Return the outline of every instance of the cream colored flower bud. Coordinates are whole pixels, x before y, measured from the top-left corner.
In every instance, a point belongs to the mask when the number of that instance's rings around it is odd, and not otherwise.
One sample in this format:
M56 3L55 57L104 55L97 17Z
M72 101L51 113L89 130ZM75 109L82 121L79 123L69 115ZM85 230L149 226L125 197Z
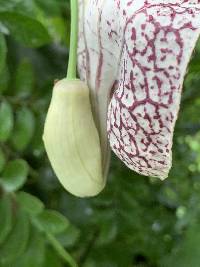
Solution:
M100 142L97 130L93 120L93 116L91 110L89 90L86 84L79 80L70 80L64 79L57 82L54 86L52 98L46 119L43 138L46 150L50 161L57 177L66 190L76 196L83 197L95 196L104 188L105 182L102 173L102 164Z

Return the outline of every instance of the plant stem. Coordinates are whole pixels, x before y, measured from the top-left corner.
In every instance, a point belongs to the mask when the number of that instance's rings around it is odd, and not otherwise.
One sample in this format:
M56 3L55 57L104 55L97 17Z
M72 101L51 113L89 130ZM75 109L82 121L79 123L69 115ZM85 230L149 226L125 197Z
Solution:
M76 75L77 57L77 51L78 33L78 0L70 0L71 18L71 25L70 40L70 44L69 57L67 75L67 79L76 79Z
M71 267L78 267L78 266L74 260L71 256L62 246L52 234L48 233L46 233L47 237L49 241L53 247L65 262Z

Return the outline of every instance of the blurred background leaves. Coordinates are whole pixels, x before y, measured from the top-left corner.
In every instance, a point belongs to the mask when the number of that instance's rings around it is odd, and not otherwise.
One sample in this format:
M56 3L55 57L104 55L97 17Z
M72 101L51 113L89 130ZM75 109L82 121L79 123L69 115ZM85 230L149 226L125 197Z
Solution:
M63 190L53 173L44 150L42 139L43 125L51 95L53 81L65 76L68 56L70 15L69 2L65 0L0 0L0 267L56 267L75 266L72 256L80 267L200 267L200 118L199 114L200 102L200 41L197 45L185 78L184 91L179 118L176 127L173 150L173 167L167 180L163 182L153 178L142 177L129 170L113 156L107 187L99 196L91 199L79 199L72 196Z

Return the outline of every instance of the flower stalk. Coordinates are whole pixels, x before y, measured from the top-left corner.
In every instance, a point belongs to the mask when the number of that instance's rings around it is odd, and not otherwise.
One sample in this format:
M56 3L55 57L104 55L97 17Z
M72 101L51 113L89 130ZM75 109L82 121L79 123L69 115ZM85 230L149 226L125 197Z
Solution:
M67 73L67 79L72 80L72 79L76 79L76 75L77 59L77 52L78 34L78 1L76 0L70 0L71 12L71 23L70 40L70 44L69 57Z

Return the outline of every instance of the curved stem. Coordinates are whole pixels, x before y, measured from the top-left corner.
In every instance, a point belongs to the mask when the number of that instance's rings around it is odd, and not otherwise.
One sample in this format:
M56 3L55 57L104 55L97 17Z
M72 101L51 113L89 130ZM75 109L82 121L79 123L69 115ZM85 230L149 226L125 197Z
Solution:
M78 267L78 266L74 260L71 256L61 245L53 235L49 233L46 233L47 237L49 241L53 247L65 262L71 267Z
M70 46L69 57L67 75L67 79L76 79L76 75L77 57L77 51L78 33L78 0L70 0L71 16L71 25L70 42Z

